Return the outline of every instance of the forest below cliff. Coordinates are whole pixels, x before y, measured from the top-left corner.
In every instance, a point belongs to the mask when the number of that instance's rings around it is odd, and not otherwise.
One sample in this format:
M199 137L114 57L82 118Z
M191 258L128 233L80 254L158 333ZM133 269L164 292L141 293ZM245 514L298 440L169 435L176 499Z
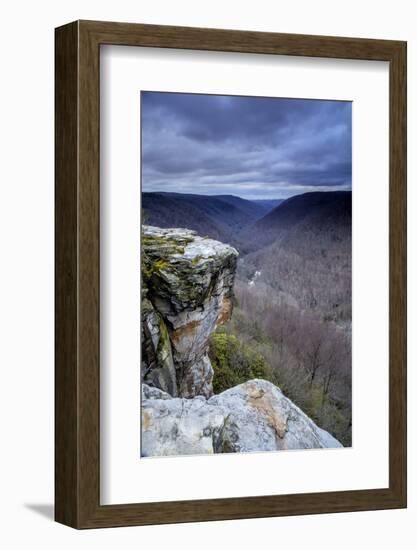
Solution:
M225 325L219 326L210 338L209 355L214 370L213 389L216 394L253 378L262 378L272 382L323 429L329 432L345 446L351 446L352 411L351 402L352 380L351 361L351 192L318 192L300 195L284 201L250 201L227 195L215 197L158 193L143 193L143 206L146 223L161 227L179 227L196 230L201 235L216 239L235 247L239 253L235 280L232 317Z

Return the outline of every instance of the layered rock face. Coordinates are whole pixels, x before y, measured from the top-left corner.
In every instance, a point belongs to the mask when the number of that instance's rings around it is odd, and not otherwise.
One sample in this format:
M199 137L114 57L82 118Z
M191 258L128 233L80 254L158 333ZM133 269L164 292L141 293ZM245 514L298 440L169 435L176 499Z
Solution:
M263 451L311 448L338 447L343 446L328 433L321 429L271 383L264 380L254 379L213 396L213 370L207 353L210 336L217 326L229 320L232 312L233 285L238 253L234 248L216 241L198 236L195 232L184 229L162 229L145 225L142 237L142 347L141 455L147 457L152 456Z
M141 452L142 456L187 455L198 454L223 453L342 447L340 443L327 432L321 429L283 394L276 386L265 380L254 379L207 399L201 396L192 399L174 398L161 390L142 384L142 437Z
M184 229L162 229L144 225L142 239L142 380L148 384L164 391L171 396L192 397L199 396L210 397L213 392L212 386L213 370L207 354L209 338L217 326L229 320L232 312L232 293L238 252L230 246L198 235L193 231Z

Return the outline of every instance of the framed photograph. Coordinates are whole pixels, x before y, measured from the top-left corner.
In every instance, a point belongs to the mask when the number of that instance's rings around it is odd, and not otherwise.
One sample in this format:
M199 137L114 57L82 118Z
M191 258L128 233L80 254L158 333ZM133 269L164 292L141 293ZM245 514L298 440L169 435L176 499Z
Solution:
M406 42L85 21L76 21L56 30L56 520L76 529L384 509L406 507Z

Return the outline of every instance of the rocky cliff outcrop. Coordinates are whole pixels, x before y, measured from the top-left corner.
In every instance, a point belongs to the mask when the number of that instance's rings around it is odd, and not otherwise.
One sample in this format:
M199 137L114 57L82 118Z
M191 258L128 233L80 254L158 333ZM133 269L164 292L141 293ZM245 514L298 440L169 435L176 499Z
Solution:
M210 397L213 392L212 386L213 370L207 353L210 336L217 326L227 321L232 314L232 293L238 252L230 246L211 239L198 236L194 231L183 229L162 229L144 225L142 240L142 380L151 386L161 389L173 397L179 396L188 398L199 396Z
M340 443L327 432L321 429L283 394L278 388L268 381L255 379L225 391L208 399L199 396L192 399L174 398L161 390L142 384L142 435L141 452L142 456L182 455L301 449L343 447Z
M230 246L198 235L192 231L184 229L162 229L145 225L142 237L142 349L141 454L147 456L262 451L290 449L340 447L340 443L328 433L318 427L273 384L262 379L254 379L213 396L213 370L207 353L210 336L217 326L229 320L232 312L233 285L238 252Z

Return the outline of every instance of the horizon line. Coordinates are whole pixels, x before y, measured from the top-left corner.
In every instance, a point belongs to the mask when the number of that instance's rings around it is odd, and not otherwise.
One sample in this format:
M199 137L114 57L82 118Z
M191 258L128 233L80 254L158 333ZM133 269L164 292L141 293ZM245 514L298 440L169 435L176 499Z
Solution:
M344 192L348 192L352 193L352 189L331 190L325 191L324 190L318 191L305 191L300 193L296 193L290 196L284 197L262 197L254 199L255 198L250 199L242 196L231 193L217 193L213 194L185 192L171 191L154 190L150 191L145 191L141 188L141 193L160 193L169 194L188 195L192 196L193 195L199 196L214 197L227 196L239 198L243 200L251 201L264 200L268 201L279 200L285 201L296 196L300 196L305 194L314 193L327 193Z

